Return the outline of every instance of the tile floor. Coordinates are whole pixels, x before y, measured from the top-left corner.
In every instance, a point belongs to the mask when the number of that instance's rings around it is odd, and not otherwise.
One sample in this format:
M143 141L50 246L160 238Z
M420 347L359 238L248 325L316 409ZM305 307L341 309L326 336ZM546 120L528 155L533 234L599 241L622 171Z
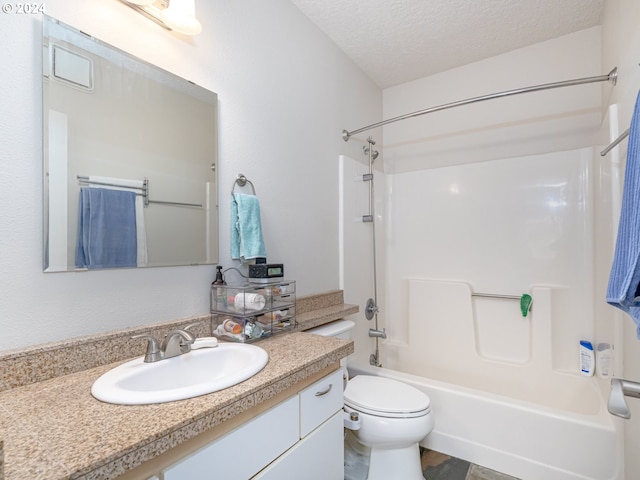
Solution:
M469 462L437 452L421 448L421 459L423 474L426 480L519 480L514 477L509 476ZM361 455L353 450L345 444L345 480L362 480L366 479L368 470L368 457Z
M426 480L519 480L515 478L466 461L437 452L425 449L421 449L421 457L423 473Z

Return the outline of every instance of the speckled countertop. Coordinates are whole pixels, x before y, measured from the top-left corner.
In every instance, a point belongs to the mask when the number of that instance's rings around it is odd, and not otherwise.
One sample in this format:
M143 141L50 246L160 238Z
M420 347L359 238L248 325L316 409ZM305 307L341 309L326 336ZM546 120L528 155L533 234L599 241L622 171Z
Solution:
M269 353L269 362L261 372L244 382L221 391L186 400L153 405L131 406L114 405L97 401L90 393L91 385L99 376L131 357L119 353L118 361L85 369L74 366L68 357L75 352L77 363L89 364L87 359L96 355L96 344L104 352L121 338L129 338L131 330L79 342L69 342L0 355L0 363L5 373L0 372L0 442L2 455L0 459L0 480L15 480L112 479L260 404L332 365L353 352L353 341L317 336L298 331L278 335L261 341L257 344ZM302 299L300 312L303 321L297 330L303 330L358 312L358 307L342 304L342 291ZM206 320L201 320L206 336Z
M4 443L4 480L104 479L113 478L205 431L273 396L312 374L329 366L353 351L353 345L351 341L316 336L298 332L292 332L261 341L259 345L269 353L269 362L261 372L248 380L228 389L191 399L155 405L127 406L106 404L93 398L90 393L91 384L103 373L116 365L108 365L9 390L0 394L0 426Z

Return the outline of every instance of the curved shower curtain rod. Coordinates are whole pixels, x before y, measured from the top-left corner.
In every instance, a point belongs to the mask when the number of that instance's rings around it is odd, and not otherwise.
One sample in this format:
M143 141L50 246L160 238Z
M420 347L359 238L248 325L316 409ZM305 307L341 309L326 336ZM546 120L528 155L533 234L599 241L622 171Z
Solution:
M342 136L345 142L349 140L351 136L362 132L368 130L406 119L451 108L497 98L505 97L519 94L545 90L562 87L579 85L599 82L608 81L615 85L617 81L617 66L606 75L602 75L571 80L544 84L505 91L466 99L420 110L415 112L399 116L373 124L351 131L343 130Z

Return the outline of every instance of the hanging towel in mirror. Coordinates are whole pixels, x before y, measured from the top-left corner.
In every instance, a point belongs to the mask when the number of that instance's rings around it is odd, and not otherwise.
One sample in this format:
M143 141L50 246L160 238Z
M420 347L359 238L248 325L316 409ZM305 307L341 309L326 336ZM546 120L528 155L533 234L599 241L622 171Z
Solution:
M144 197L138 193L135 200L136 204L135 208L136 212L137 258L137 266L142 267L146 266L148 262L146 231L144 208ZM131 191L141 193L144 185L144 180L136 180L92 175L88 177L91 188L103 188L107 189Z
M231 204L231 259L245 261L251 259L262 257L266 257L266 252L262 232L259 201L255 195L248 195L234 192Z
M76 267L90 269L120 267L137 267L137 247L135 205L135 192L83 187L80 191L80 197L77 242L76 247Z
M630 129L620 218L613 262L607 292L607 302L612 305L621 309L630 315L638 327L637 335L640 339L640 92L636 102Z

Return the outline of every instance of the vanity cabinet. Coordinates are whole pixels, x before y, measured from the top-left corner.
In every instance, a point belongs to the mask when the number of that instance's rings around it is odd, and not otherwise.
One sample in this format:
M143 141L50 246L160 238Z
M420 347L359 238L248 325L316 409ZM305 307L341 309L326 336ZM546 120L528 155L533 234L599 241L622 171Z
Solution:
M304 438L252 479L257 480L274 480L293 479L316 480L340 480L344 478L343 458L344 454L343 437L343 417L342 412L337 412L314 431Z
M198 480L203 479L246 480L250 479L277 480L298 478L324 480L340 480L344 479L343 424L342 410L343 404L343 383L342 370L336 370L305 389L174 464L162 470L163 480Z

